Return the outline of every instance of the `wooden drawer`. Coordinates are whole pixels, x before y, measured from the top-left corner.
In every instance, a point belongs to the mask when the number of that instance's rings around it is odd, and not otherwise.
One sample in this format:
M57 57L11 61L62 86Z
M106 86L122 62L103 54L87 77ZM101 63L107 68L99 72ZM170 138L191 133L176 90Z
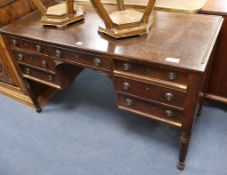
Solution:
M48 55L48 53L46 47L41 43L35 41L27 40L23 39L10 36L7 36L7 39L9 43L12 48L17 48L22 49L28 51L37 53L42 54Z
M54 57L58 59L62 59L78 65L80 65L93 68L98 70L111 71L112 67L111 65L112 63L111 59L108 58L108 59L102 57L98 57L95 55L79 51L72 50L55 47L51 47L53 46L49 47L48 48L48 52L51 57Z
M14 37L12 36L7 36L7 39L10 44L11 48L16 49L22 49L25 51L34 53L43 54L47 56L50 56L58 59L62 59L71 63L88 67L95 69L104 71L108 71L108 72L112 70L112 60L109 58L107 59L103 57L98 57L95 55L79 51L62 48L59 48L51 45L23 39Z
M118 101L118 107L125 110L142 115L147 117L150 118L164 122L180 127L181 127L182 123L182 119L181 118L183 114L183 112L166 107L155 104L142 100L141 99L129 96L127 95L119 94L117 95Z
M41 69L49 71L55 72L55 63L51 60L43 56L32 55L27 53L15 50L12 49L14 56L14 57L19 64L21 64L30 65L39 69Z
M118 61L118 60L114 62L114 71L115 73L119 73L128 74L128 75L133 74L132 76L137 76L140 78L161 80L179 84L186 85L187 83L187 73L185 72L173 69L164 68L160 67L154 67L140 64L128 62L126 61Z
M61 88L60 87L60 82L56 76L55 74L52 74L41 71L27 66L21 65L20 66L20 67L22 71L24 77L27 78L31 79L38 82L49 85L53 87Z
M125 93L144 98L147 100L156 101L162 103L168 104L169 105L173 105L179 107L183 107L184 105L185 96L185 92L181 91L179 91L166 87L155 84L141 82L125 78L115 76L114 79L116 87L117 92L121 92Z

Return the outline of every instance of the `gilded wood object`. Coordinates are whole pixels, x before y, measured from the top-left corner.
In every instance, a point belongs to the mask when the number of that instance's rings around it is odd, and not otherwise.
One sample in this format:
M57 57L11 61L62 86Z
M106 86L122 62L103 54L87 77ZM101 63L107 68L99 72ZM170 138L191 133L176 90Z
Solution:
M74 4L74 0L67 0L64 2L46 8L40 0L33 0L34 3L37 7L41 13L42 15L41 21L43 25L47 25L59 27L63 27L67 25L81 20L84 19L84 12L82 8L81 7Z
M149 1L144 11L144 12L139 11L134 9L126 9L123 0L119 0L117 1L118 9L117 11L113 11L110 15L108 12L105 8L103 4L100 0L91 0L91 2L93 6L103 21L105 25L105 27L99 27L98 31L106 34L112 37L117 38L122 38L148 33L152 24L152 16L150 16L152 12L155 2L155 0L149 0Z

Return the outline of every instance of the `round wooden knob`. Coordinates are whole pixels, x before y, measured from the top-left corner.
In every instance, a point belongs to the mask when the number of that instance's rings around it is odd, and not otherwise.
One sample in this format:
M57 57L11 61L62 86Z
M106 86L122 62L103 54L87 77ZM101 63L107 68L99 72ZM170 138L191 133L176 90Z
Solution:
M122 85L122 86L124 90L128 90L132 87L131 86L128 82L124 82Z
M170 93L166 93L165 96L166 101L170 102L174 100L175 97L174 94Z
M166 110L165 113L166 117L174 117L174 112L171 110Z

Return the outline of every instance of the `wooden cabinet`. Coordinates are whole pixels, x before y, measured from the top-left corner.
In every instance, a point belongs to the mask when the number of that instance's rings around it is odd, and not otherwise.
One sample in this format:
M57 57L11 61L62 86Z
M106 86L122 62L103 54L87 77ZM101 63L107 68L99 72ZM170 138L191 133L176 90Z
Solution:
M12 61L9 54L6 50L6 47L1 35L0 36L0 93L7 95L23 102L30 105L33 105L31 100L29 96L27 94L23 83L20 76L18 74L16 68L12 62ZM0 0L0 27L2 27L22 17L35 10L35 6L33 5L32 0ZM45 4L49 3L54 0L43 0L44 4ZM42 90L47 89L43 86ZM37 94L41 94L38 91ZM40 99L42 98L40 95Z
M227 104L227 1L225 0L208 0L207 4L201 9L201 13L219 15L223 16L224 20L224 22L217 43L217 47L215 55L215 58L211 75L210 80L209 86L207 91L206 96L209 100L212 100L220 102Z

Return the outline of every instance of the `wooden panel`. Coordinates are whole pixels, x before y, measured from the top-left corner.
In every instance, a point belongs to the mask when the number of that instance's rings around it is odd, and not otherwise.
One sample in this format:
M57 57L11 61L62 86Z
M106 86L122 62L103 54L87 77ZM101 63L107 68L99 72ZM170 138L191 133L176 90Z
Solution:
M39 42L33 41L29 41L15 37L9 36L8 35L7 40L10 46L16 49L21 49L29 52L33 51L40 54L47 55L48 53L46 48L44 48L44 45Z
M179 87L186 89L187 79L187 72L182 70L164 67L147 66L147 65L140 64L136 64L131 62L125 61L115 61L115 66L114 73L119 74L119 73L122 74L128 75L132 74L132 76L142 77L146 79L149 79L155 81L165 81L169 83L171 83L176 86Z
M11 59L9 54L6 50L6 47L4 42L2 38L2 36L0 36L0 92L24 102L27 104L31 104L32 103L28 96L26 97L23 84ZM35 10L35 6L33 5L32 0L0 0L0 26L3 26L8 24L18 19ZM44 0L42 1L46 4L51 2L54 0ZM44 101L43 99L42 97L42 101Z
M12 1L6 0L0 0L0 26L3 26L10 23L34 10L35 10L35 8L32 2L32 0L16 0ZM1 47L0 54L0 63L1 67L0 76L0 81L4 82L11 85L19 87L21 86L19 81L21 81L17 79L19 78L16 74L15 68L13 68L13 65L5 52L5 48L4 47L2 43L0 46ZM50 2L53 0L43 0L45 4Z
M164 104L171 105L178 107L183 107L185 98L186 92L178 91L174 89L164 86L162 86L158 84L149 83L147 82L135 81L128 78L116 77L114 77L115 81L116 91L122 93L129 94L143 98L150 101L156 101Z
M60 48L61 47L48 46L48 52L50 56L56 58L54 59L58 59L70 62L78 65L85 66L91 68L97 69L97 70L106 72L110 72L112 68L111 69L112 60L105 57L99 56L93 54L89 54L89 53L76 50L77 49L72 50Z
M0 26L3 26L10 23L10 22L14 21L19 18L23 16L24 16L30 12L35 10L36 9L33 3L32 4L32 0L15 0L14 2L9 4L6 6L2 6L0 9ZM46 4L53 1L54 0L42 0L44 4ZM1 0L4 1L6 0Z
M37 69L43 70L49 72L54 72L56 64L51 60L43 56L42 57L37 55L33 55L28 53L19 51L17 50L13 50L13 53L14 57L19 64L22 64L27 65L31 67L35 67Z
M11 78L8 74L8 71L7 71L5 66L4 66L2 61L1 60L0 58L0 81L5 83L10 84L14 86L16 85L14 84L12 79Z
M182 119L181 120L183 111L178 111L174 109L162 106L152 103L147 102L138 98L122 94L118 94L117 96L118 100L118 107L122 109L136 113L150 118L165 122L176 126L181 127ZM166 112L172 112L172 116L167 116Z
M50 85L57 88L60 88L60 83L55 74L46 73L46 72L35 69L27 66L21 65L20 66L20 67L23 72L23 76L29 79L35 80L35 81L43 83L41 82L47 82L47 85Z
M227 52L227 1L225 0L208 0L207 4L201 9L201 13L222 15L224 18L224 22L217 43L217 47L215 55L215 58L213 66L212 74L210 78L210 82L206 96L208 99L220 102L225 103L227 104Z

